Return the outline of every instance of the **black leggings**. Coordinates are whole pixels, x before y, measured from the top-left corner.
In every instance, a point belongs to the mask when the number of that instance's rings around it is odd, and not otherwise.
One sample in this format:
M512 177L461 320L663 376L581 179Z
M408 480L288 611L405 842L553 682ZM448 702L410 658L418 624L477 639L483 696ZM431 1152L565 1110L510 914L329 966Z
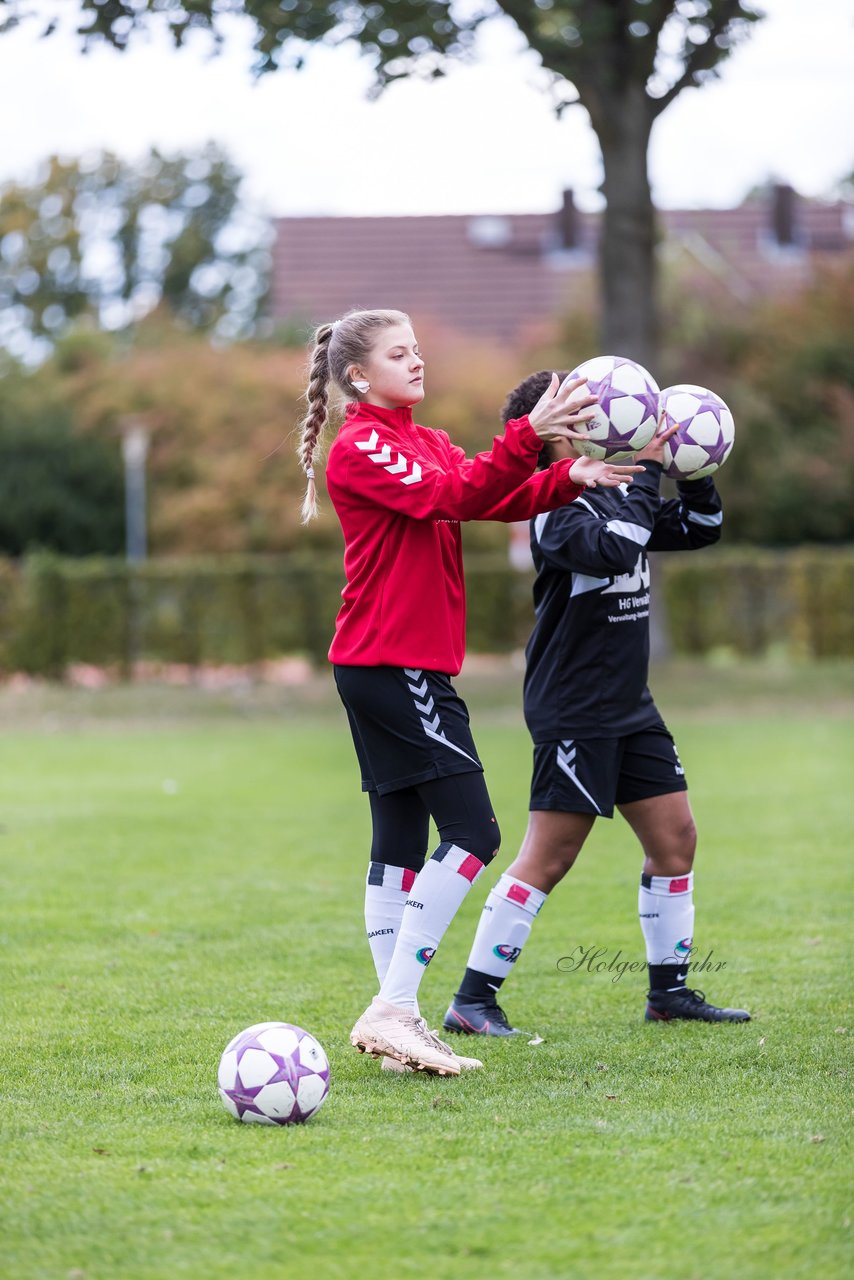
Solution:
M374 791L369 792L373 827L371 861L418 870L423 866L428 851L429 821L432 816L438 830L440 842L454 844L477 857L485 865L493 859L500 845L500 833L482 772L473 771L437 779L380 796Z

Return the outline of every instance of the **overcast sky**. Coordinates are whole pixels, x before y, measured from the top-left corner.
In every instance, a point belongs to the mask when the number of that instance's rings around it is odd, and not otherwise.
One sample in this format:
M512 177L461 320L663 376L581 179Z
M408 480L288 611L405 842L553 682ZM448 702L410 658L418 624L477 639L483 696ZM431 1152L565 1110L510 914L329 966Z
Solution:
M142 37L124 55L102 47L83 57L69 32L39 41L35 22L0 37L0 181L27 177L47 154L73 155L104 147L133 159L153 144L167 151L197 147L212 138L224 145L246 176L248 193L270 214L392 214L547 211L556 207L563 186L573 187L582 208L598 207L599 150L583 110L575 108L558 123L537 80L537 63L508 21L498 21L482 34L477 64L456 69L442 82L396 84L375 104L365 100L371 69L352 47L312 52L307 70L252 78L249 24L232 19L224 54L209 57L210 40L200 34L178 52L161 32ZM789 181L804 195L823 195L854 166L854 0L763 0L767 17L727 63L718 84L683 93L656 124L649 161L655 198L660 207L721 207L737 204L751 186L771 178ZM73 13L77 0L28 0L31 9L44 13Z

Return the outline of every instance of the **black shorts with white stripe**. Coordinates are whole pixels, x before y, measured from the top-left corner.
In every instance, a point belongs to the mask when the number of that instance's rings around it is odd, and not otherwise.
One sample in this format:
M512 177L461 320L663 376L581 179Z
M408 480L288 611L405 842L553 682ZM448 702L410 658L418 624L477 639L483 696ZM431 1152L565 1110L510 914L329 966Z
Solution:
M687 790L685 774L673 738L661 720L639 731L619 738L587 738L535 744L529 809L533 811L580 812L612 818L614 807L661 795Z
M468 710L446 674L414 668L333 666L336 685L346 711L362 774L362 789L382 795L434 779L483 769L470 730Z

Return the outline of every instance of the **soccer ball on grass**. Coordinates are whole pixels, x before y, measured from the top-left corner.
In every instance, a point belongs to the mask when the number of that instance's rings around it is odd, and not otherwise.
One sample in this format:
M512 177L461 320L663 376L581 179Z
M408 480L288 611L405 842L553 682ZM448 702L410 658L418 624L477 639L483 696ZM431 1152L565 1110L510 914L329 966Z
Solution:
M328 1093L330 1069L326 1054L315 1038L298 1026L281 1022L266 1022L251 1026L234 1037L223 1051L218 1068L218 1089L224 1106L231 1115L246 1123L287 1125L306 1121L321 1107Z

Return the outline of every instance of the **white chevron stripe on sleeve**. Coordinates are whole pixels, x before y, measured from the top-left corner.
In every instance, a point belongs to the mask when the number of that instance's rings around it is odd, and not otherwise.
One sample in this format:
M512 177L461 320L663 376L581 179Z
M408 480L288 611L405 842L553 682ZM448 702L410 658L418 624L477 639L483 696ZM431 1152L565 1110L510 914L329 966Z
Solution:
M716 526L722 524L723 513L719 512L711 514L701 513L687 509L686 513L688 521L705 526Z
M631 522L616 520L609 520L605 527L611 532L641 546L646 545L651 535L650 530Z
M585 508L593 515L601 518L602 513L601 513L594 508L589 501L581 497L575 498L575 503Z
M397 460L393 463L391 446L386 443L380 443L377 431L373 429L367 439L354 442L357 449L365 453L372 462L383 467L388 473L399 477L401 482L407 486L419 483L422 479L422 467L417 461L409 462L401 452L397 452ZM410 473L406 474L411 467Z
M398 452L396 464L386 466L386 470L391 474L406 474L409 465L408 462L402 453Z
M537 541L541 540L550 512L538 514L534 521L534 530Z

